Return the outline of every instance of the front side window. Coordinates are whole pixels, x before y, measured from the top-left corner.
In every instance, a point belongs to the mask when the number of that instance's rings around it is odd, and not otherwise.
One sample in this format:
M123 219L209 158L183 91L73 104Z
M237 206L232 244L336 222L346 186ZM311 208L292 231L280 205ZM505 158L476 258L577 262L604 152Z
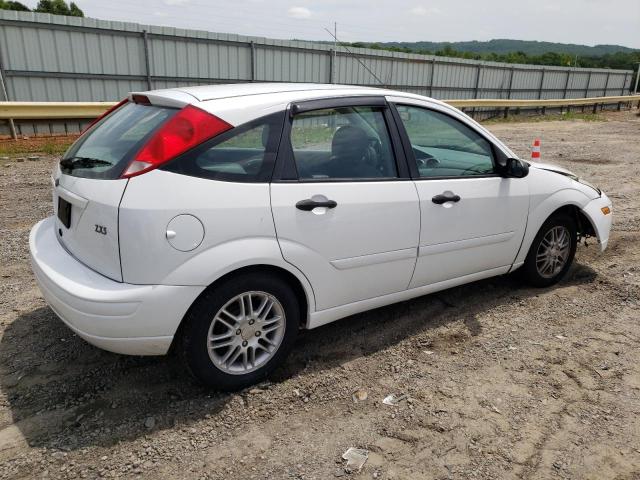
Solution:
M482 136L461 122L445 114L436 111L418 107L403 105L398 105L397 108L410 141L420 177L424 178L439 177L460 177L490 175L495 173L494 169L493 154L490 143Z
M283 113L268 116L235 128L205 143L161 168L173 172L203 178L241 182L262 182L270 180L283 121Z
M293 120L291 135L291 146L299 179L320 181L325 180L375 179L394 178L398 176L393 150L382 109L374 107L340 107L308 112L297 115Z

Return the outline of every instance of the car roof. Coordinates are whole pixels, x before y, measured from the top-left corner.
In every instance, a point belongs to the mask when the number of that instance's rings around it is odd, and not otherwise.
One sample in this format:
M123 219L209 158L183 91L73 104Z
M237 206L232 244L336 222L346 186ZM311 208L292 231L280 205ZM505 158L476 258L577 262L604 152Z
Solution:
M199 102L226 98L256 95L283 93L289 92L294 93L316 91L320 90L337 92L341 90L360 90L364 95L365 93L381 95L381 89L348 85L325 84L303 83L287 83L268 82L264 83L239 83L229 84L207 85L187 87L179 87L152 91L156 94L170 94L174 92L178 92L190 95Z
M219 117L233 125L238 125L259 117L285 109L292 102L338 97L365 96L399 96L442 103L436 100L414 94L381 88L346 85L302 83L277 83L244 83L181 87L143 92L131 92L130 96L140 94L147 96L153 104L169 106L180 108L187 104L192 104Z

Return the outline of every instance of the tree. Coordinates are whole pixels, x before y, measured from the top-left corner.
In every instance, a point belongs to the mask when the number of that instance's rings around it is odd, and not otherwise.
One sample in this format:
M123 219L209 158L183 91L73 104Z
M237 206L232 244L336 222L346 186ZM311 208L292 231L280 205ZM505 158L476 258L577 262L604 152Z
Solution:
M16 1L10 1L0 0L0 9L6 10L25 11L31 11L28 7L21 3Z
M37 6L34 10L34 12L46 13L69 16L84 17L84 14L80 8L72 1L69 6L64 0L40 0Z

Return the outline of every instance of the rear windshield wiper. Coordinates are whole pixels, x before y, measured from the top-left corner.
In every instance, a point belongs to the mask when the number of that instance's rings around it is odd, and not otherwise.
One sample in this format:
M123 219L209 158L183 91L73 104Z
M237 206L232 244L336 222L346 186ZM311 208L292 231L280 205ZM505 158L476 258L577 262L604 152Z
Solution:
M107 165L111 167L112 163L107 161L93 158L85 157L71 157L60 161L60 164L63 168L72 170L75 168L89 168L95 166Z

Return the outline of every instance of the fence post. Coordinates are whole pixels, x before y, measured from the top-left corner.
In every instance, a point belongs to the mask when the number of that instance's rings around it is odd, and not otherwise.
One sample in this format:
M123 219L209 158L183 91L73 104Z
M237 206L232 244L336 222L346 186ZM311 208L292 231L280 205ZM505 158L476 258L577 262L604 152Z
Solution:
M480 77L482 69L482 65L478 63L477 67L477 71L475 83L474 92L474 98L478 98L479 89Z
M539 87L538 92L538 99L541 99L542 97L542 93L545 77L546 69L543 67L541 71L541 78Z
M588 98L592 73L592 71L589 71L588 73L587 82L584 93L583 97L586 98ZM585 110L585 105L583 104L581 110L583 114Z
M563 95L563 99L566 99L567 97L568 88L570 81L571 69L567 70L567 74L565 83Z
M329 83L331 84L335 83L335 71L336 53L334 49L330 49L329 52Z
M507 99L511 99L512 91L512 85L514 73L514 67L511 67L510 70L508 86L507 91ZM509 111L509 107L507 105L504 110L504 118L506 119L508 116Z
M255 44L252 40L249 45L250 45L250 79L253 83L256 79L256 49Z
M142 33L144 52L144 58L145 62L146 74L147 89L150 90L152 89L151 81L150 60L149 56L148 39L148 34L146 30L143 30Z
M628 75L628 73L625 73L624 76L623 82L621 87L620 96L624 95L624 91L626 86Z
M477 66L477 70L475 83L474 92L474 98L476 99L478 98L479 90L480 78L482 70L482 66L483 65L479 64ZM474 118L476 109L477 108L473 107L470 114L471 117Z
M511 67L510 70L509 80L508 87L507 95L507 99L511 99L512 93L512 85L514 74L515 67Z
M606 80L605 82L604 95L602 96L607 96L609 80L610 78L610 72L607 72Z
M0 89L6 101L10 101L8 94L6 89L5 80L4 80L6 76L4 72L3 59L0 50ZM17 133L15 127L14 120L10 118L8 121L10 133L12 139L17 140Z
M433 90L434 84L433 86L435 70L436 65L436 61L435 57L433 57L431 63L430 83L429 84L429 96L433 98Z

